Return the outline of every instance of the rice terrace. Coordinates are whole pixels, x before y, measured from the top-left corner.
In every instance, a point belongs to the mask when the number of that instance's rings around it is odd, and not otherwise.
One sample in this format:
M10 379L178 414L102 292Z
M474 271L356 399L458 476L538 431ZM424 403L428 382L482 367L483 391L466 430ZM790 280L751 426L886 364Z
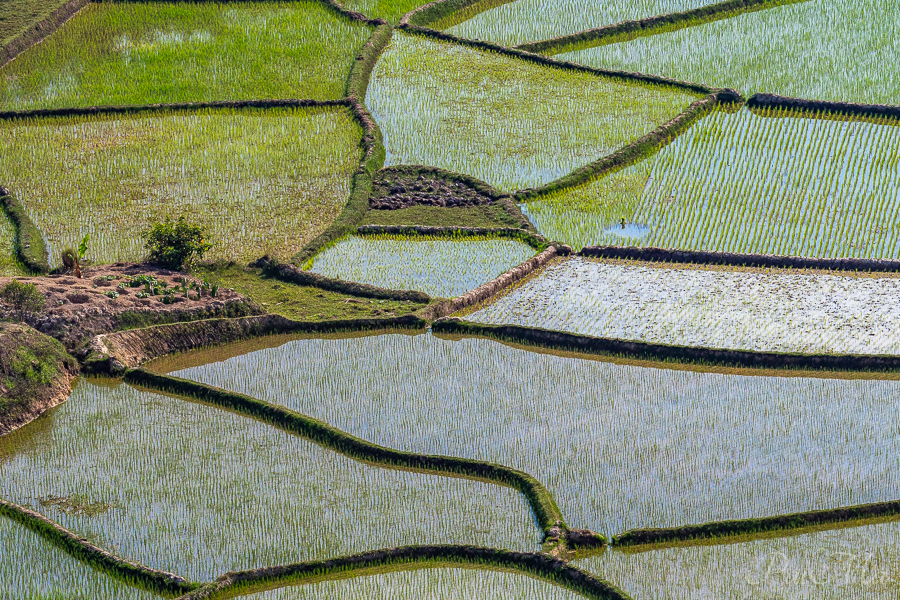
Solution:
M896 600L900 595L900 4L892 0L86 0L0 0L0 600L592 599L597 600Z

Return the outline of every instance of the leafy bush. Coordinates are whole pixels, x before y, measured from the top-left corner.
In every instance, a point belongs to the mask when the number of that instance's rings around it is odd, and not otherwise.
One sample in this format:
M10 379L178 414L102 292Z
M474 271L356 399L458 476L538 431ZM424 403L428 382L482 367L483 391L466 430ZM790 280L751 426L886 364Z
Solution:
M28 283L12 280L0 289L0 299L6 304L15 312L17 320L22 321L27 313L43 311L45 306L45 300L35 284Z
M212 246L205 241L208 235L208 228L203 225L188 223L182 215L176 222L167 217L164 223L155 223L144 233L145 245L149 252L148 260L165 268L175 270L179 270L196 259L201 260L203 256Z

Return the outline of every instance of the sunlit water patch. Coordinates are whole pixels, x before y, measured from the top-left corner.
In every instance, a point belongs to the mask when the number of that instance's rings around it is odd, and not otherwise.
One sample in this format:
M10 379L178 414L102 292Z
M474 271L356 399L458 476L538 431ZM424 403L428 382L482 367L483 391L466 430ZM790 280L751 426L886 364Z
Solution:
M221 362L178 370L175 374L251 395L320 418L366 440L406 450L481 459L503 464L531 473L551 489L569 525L613 533L636 527L666 526L821 509L898 498L897 453L900 382L741 375L630 366L522 350L484 339L445 340L426 334L415 336L393 334L349 339L302 339L228 359L221 348L198 357ZM196 365L189 353L153 368L177 369L179 361Z
M159 599L157 595L130 586L72 557L37 534L4 516L0 516L0 582L3 600L76 600L101 598L105 600L144 600Z
M824 257L900 258L900 128L896 124L804 118L789 113L764 117L745 109L735 114L720 111L703 119L655 155L632 166L583 185L558 191L521 206L543 235L579 248L588 245L635 245L694 250ZM652 233L639 239L623 240L610 232L622 219L651 226Z
M895 600L900 592L900 530L897 521L801 534L714 545L701 544L644 551L636 553L611 549L595 557L575 561L573 565L609 579L634 597L649 600L744 600L750 598L782 598L794 600Z
M537 277L466 318L476 322L520 325L553 329L594 336L673 345L760 351L851 354L900 354L900 309L894 299L900 294L900 279L893 277L860 277L817 274L795 274L788 271L753 272L621 265L575 257L564 263L549 267Z
M512 489L484 483L366 466L250 418L193 402L138 390L126 385L112 386L81 380L66 404L24 428L0 439L0 497L26 504L99 545L129 559L197 581L211 580L228 571L333 557L384 547L412 544L464 543L528 550L536 550L540 535L524 498Z
M351 236L322 251L311 263L309 270L326 276L393 289L405 289L421 291L435 297L457 297L491 280L532 257L536 251L522 242L511 240L469 238L450 239L434 238L414 238L391 236Z

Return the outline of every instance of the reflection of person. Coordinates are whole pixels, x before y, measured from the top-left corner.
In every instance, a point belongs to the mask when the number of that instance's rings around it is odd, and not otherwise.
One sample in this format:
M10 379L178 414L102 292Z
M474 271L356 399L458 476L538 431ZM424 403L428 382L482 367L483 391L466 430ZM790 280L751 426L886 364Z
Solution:
M624 217L623 217L620 222L622 230L626 228L626 221Z

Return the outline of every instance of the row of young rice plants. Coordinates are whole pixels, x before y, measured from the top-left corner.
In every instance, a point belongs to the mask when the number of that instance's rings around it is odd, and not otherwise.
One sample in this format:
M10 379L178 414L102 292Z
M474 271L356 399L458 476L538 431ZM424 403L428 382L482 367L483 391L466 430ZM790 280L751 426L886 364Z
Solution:
M900 294L900 279L893 277L864 277L817 274L797 274L786 271L759 271L743 272L726 269L669 268L612 264L576 257L564 263L552 266L508 295L466 317L475 322L518 325L566 331L586 335L672 345L742 350L828 354L877 354L900 355L900 309L894 299Z
M79 380L68 402L31 425L0 439L0 497L32 507L70 530L123 557L197 581L211 580L228 571L330 558L377 548L412 544L463 543L528 550L535 549L541 538L525 499L514 490L492 484L367 466L251 418L197 403L119 385Z
M0 579L3 600L25 600L88 599L101 598L113 600L145 600L158 599L157 595L128 585L72 557L37 534L2 515L0 519Z
M522 207L544 235L580 247L587 245L634 245L697 250L823 257L900 258L900 128L894 120L848 121L822 114L803 114L777 109L758 114L745 109L733 114L722 111L707 116L652 157L627 168L576 187L554 192Z
M393 289L422 291L434 297L453 298L461 295L495 278L532 257L536 252L529 246L516 240L494 239L465 236L450 238L434 238L415 236L378 235L374 236L350 236L339 241L315 256L307 267L310 271L331 277Z
M809 0L736 16L732 18L619 43L561 54L560 58L598 67L647 72L683 80L701 82L712 86L736 88L746 96L764 92L809 99L900 105L900 88L895 64L900 5L892 0Z
M895 425L900 409L894 399L900 390L899 381L819 379L808 377L751 376L622 365L544 352L531 352L484 339L444 340L427 333L415 336L391 334L350 339L303 339L198 367L184 354L187 368L177 369L177 358L168 363L175 375L234 390L319 418L361 438L398 449L491 461L525 471L543 482L554 496L568 524L610 534L637 527L659 527L780 514L896 499L898 478L893 457L900 444Z
M396 600L444 600L454 598L478 598L484 600L502 600L536 598L543 600L576 600L584 597L544 581L531 578L521 574L477 569L445 568L428 568L423 570L387 572L279 589L246 596L244 600L319 600L324 598L335 599Z
M344 96L345 83L357 53L371 34L372 27L340 17L320 3L311 0L304 2L237 3L106 3L89 5L68 24L0 70L0 108L16 109L276 98L338 99Z
M544 184L609 154L663 124L684 110L697 97L684 92L657 86L635 84L537 65L496 53L397 32L375 68L367 96L367 104L384 132L387 154L386 165L421 164L469 174L507 191Z
M723 600L743 600L749 598L789 598L793 600L894 600L900 591L900 567L898 567L900 532L897 521L778 537L762 538L715 545L701 544L634 552L611 549L597 556L574 561L574 565L609 579L635 598L650 600L698 600L712 598Z
M0 48L4 47L18 37L28 29L48 16L55 10L64 5L67 0L5 0L0 7Z
M422 4L419 0L343 0L342 5L349 10L356 11L361 13L372 19L382 18L395 25L401 18L406 13Z
M545 0L518 0L486 11L464 22L449 28L447 32L463 38L490 40L505 46L510 46L547 39L591 29L668 13L685 11L715 3L716 0L630 0L598 4L589 0L564 0L560 2L549 2Z
M40 119L0 123L4 144L0 165L4 185L20 199L48 242L51 264L59 264L59 249L76 245L88 233L91 237L88 259L102 263L139 259L143 254L141 233L153 221L182 215L211 228L212 257L251 261L267 253L289 256L324 230L342 210L350 191L353 174L359 163L362 131L346 108L210 110L121 117L104 116Z

